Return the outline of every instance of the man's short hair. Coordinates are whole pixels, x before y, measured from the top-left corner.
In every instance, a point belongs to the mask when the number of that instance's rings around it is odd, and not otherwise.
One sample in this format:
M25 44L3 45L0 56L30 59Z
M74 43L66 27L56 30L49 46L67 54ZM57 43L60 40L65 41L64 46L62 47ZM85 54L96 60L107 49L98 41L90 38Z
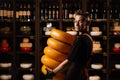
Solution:
M84 15L82 9L81 11L80 9L76 11L75 14L78 15Z
M88 12L84 12L80 9L76 11L74 16L77 15L83 15L84 17L88 17L89 15L89 13Z

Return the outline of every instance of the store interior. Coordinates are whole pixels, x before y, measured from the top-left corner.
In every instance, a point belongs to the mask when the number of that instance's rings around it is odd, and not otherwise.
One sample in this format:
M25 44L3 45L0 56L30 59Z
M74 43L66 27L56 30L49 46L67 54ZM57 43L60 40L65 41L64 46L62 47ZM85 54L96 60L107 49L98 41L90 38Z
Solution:
M120 80L120 8L119 10L120 4L119 6L120 2L119 0L0 0L0 80L45 80L46 71L45 68L48 67L52 69L53 69L58 65L65 59L67 55L63 54L58 55L57 53L55 54L51 48L52 53L47 50L50 50L49 46L52 46L56 48L60 48L60 52L62 53L66 53L70 46L68 45L64 47L61 48L59 44L58 43L50 38L55 36L51 34L50 34L53 29L57 29L67 33L72 36L76 36L76 31L74 31L74 23L73 25L74 18L74 14L77 10L81 10L85 13L88 13L90 20L90 24L88 30L93 39L93 56L88 67L89 80ZM64 80L65 75L61 74L57 76L56 77L55 75L53 80ZM51 41L55 42L52 44L50 44L50 40ZM69 42L73 43L71 38ZM61 34L63 34L57 31L55 31ZM67 44L68 41L64 39L65 40ZM54 45L58 45L59 46L54 46Z

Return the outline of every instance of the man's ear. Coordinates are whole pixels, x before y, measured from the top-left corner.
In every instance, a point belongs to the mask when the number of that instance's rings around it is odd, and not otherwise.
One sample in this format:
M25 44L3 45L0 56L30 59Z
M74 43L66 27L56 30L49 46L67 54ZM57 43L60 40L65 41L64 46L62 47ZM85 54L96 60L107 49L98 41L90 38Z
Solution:
M73 18L75 18L75 16L77 15L73 14Z

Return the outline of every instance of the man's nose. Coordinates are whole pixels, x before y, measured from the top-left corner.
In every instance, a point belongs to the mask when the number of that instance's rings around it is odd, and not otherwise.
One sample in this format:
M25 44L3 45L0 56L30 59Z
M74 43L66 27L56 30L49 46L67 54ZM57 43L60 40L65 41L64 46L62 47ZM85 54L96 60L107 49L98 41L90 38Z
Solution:
M80 26L79 21L78 23L77 21L76 26Z

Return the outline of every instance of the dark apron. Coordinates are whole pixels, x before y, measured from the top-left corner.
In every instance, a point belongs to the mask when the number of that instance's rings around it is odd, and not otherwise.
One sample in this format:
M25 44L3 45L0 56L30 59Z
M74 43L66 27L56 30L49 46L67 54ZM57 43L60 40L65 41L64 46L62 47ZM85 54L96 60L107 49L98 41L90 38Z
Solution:
M65 76L65 80L87 80L87 76L85 75L86 73L85 72L85 68L81 68L80 64L72 63L71 62L70 66L69 66Z

